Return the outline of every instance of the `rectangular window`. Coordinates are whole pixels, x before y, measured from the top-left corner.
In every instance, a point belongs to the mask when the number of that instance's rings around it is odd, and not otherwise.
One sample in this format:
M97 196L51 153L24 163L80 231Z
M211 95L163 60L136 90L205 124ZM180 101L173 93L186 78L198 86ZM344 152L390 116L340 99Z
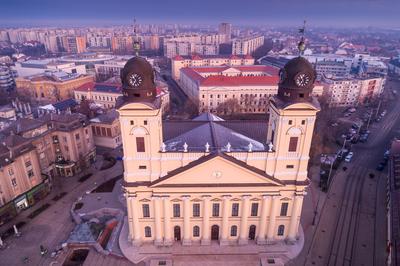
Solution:
M289 120L288 123L290 125L292 125L292 120Z
M286 202L285 202L281 204L281 207L280 216L287 216L288 207L288 203Z
M96 135L95 128L95 126L92 126L92 131L93 135Z
M30 167L32 165L31 162L32 161L26 161L25 164L26 167Z
M27 173L29 178L33 177L34 175L34 174L33 170L29 170Z
M143 212L143 216L144 218L149 217L150 217L150 215L149 204L143 204L142 207Z
M180 204L173 204L173 217L180 217Z
M297 151L298 137L290 137L289 144L289 150L287 151L291 152L295 152Z
M145 148L144 137L136 137L136 140L137 152L145 152Z
M102 136L106 136L106 128L102 127L101 128L101 134Z
M258 216L258 205L260 204L256 203L252 203L251 208L251 216Z
M10 181L12 181L12 184L15 188L17 185L17 183L16 178L14 178Z
M239 213L239 203L233 203L232 206L232 215L233 217L237 217Z
M130 120L130 125L134 125L134 121L132 120Z
M144 125L147 125L148 123L148 121L146 120L144 120Z
M305 120L302 120L301 123L303 125L305 125Z
M212 214L213 217L218 217L219 215L219 203L213 203Z
M193 217L200 217L200 204L198 203L194 203L193 206Z
M101 132L100 127L96 127L96 135L101 136Z
M107 137L111 137L111 129L109 128L106 129L107 135Z
M143 169L141 170L146 169L148 168L144 165L140 165L139 168L139 169Z
M80 138L80 136L78 132L75 136L76 140L79 140Z
M286 168L289 169L293 169L294 167L294 165L286 165Z

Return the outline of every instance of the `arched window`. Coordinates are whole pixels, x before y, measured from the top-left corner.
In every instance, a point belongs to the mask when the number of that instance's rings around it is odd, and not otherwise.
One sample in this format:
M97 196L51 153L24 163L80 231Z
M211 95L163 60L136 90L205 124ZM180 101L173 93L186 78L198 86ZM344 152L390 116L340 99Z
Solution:
M284 225L279 225L278 230L278 236L283 236L284 234L284 229L285 229Z
M200 235L200 230L199 226L194 226L193 229L193 237L199 237Z
M151 227L147 226L145 228L145 237L151 237Z
M231 228L231 236L237 236L237 226L235 225L234 224Z

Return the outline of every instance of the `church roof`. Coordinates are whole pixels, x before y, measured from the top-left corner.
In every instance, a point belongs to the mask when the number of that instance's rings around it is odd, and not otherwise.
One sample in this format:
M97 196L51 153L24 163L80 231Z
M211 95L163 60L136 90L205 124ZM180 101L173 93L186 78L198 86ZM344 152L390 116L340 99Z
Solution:
M212 114L203 114L190 121L164 121L163 126L163 134L167 152L183 152L185 142L188 146L188 151L198 152L206 150L205 146L208 142L210 152L217 151L221 151L226 152L228 142L231 146L230 151L248 151L250 142L252 147L252 151L264 151L268 149L266 144L267 128L268 123L267 120L234 120L226 121Z

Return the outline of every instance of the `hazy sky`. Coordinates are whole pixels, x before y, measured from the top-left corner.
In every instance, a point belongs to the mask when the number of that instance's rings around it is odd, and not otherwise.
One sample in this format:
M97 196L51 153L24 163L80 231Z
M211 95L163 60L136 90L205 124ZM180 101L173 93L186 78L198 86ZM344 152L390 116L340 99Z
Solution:
M138 23L204 23L213 24L223 21L227 21L233 24L244 24L289 25L298 25L304 18L308 20L308 24L314 26L375 26L400 27L400 0L252 0L140 0L7 0L0 0L0 26L49 25L59 26L66 25L70 26L91 25L112 25L132 23L133 17L137 17Z

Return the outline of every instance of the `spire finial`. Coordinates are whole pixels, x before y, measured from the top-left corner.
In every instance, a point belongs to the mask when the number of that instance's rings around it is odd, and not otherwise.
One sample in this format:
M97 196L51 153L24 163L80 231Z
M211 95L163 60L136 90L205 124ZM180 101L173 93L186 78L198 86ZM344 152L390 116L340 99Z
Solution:
M305 44L305 38L304 38L306 26L306 20L304 20L303 23L303 27L299 29L299 33L301 34L301 38L298 44L299 55L302 56L304 53L306 47Z
M135 56L139 56L140 47L140 43L137 30L136 18L134 16L134 23L133 28L134 26L134 32L133 47L135 55Z

